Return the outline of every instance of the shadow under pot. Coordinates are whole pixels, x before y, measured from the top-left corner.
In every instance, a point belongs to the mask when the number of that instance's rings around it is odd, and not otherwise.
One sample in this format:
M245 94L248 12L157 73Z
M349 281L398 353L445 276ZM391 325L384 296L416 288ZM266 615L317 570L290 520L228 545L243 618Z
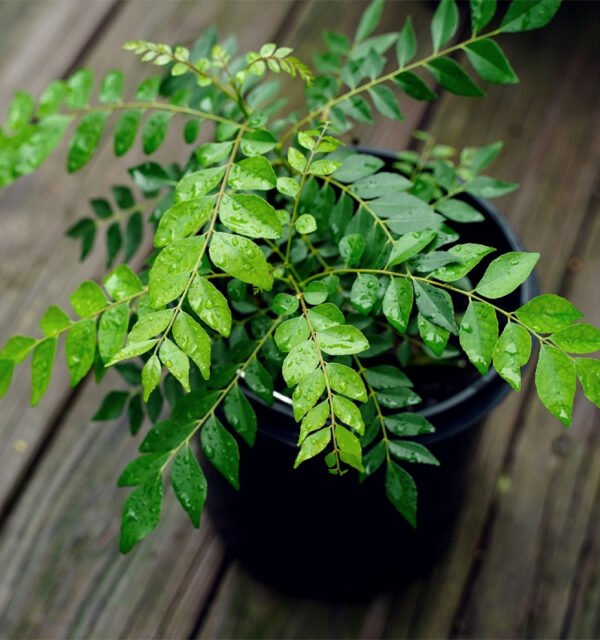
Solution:
M408 371L417 391L427 402L412 408L432 421L437 432L414 439L427 446L440 462L440 467L412 464L408 468L418 487L418 526L414 530L386 499L383 468L361 483L354 471L340 477L330 475L322 459L309 460L294 470L293 465L297 452L298 425L294 421L289 400L280 393L269 407L249 390L245 391L257 414L258 430L255 448L243 447L240 464L240 491L235 491L209 463L205 465L209 487L207 507L212 521L229 553L255 577L285 593L336 601L363 599L382 591L396 589L429 569L451 538L454 522L465 492L465 477L480 430L476 428L511 389L493 370L482 378L470 364L462 370L452 367L431 365L426 372ZM503 216L483 200L464 195L464 199L484 215L484 222L461 226L461 241L490 244L500 253L525 250ZM533 277L499 303L509 311L529 301L538 291Z

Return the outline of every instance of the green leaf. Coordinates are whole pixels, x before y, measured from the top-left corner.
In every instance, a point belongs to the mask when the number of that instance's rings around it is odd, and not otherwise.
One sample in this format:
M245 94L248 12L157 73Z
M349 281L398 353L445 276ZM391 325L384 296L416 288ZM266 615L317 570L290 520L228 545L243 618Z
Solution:
M228 303L224 295L210 282L200 276L196 276L193 281L188 293L188 300L195 313L209 326L225 337L229 337L231 331L232 317Z
M342 396L334 395L332 400L333 410L336 417L349 426L356 430L359 435L364 435L365 427L361 412L355 404Z
M187 237L196 234L209 219L214 207L214 197L203 197L201 198L184 201L174 205L165 211L160 220L154 241L155 247L163 247L173 242Z
M391 409L398 409L417 404L422 400L413 390L403 387L397 387L399 388L392 389L382 392L377 392L377 399L382 406Z
M529 361L532 346L530 334L522 327L509 321L501 335L494 348L493 355L493 366L501 377L508 382L513 389L519 391L521 387L521 368Z
M164 337L159 349L159 355L162 362L169 371L180 383L186 391L190 392L189 377L189 361L185 353L170 340Z
M273 277L271 268L259 247L249 239L242 237L220 232L214 232L209 249L210 259L218 268L242 281L268 291L273 287Z
M337 325L344 324L345 320L344 316L340 309L335 305L331 303L326 303L308 310L308 316L311 324L316 331L321 331Z
M380 284L378 278L372 274L359 273L352 285L350 299L352 304L361 314L368 315L373 309L379 298Z
M66 235L73 238L81 240L81 245L80 260L83 261L89 254L93 248L97 229L95 221L90 218L83 218L67 230Z
M113 420L119 417L123 411L126 403L129 397L129 393L125 391L110 391L104 398L100 407L91 420L98 421L106 421Z
M417 413L404 412L391 416L385 416L385 422L386 428L395 435L401 437L412 437L436 432L434 426L423 416Z
M413 304L413 290L409 281L402 278L392 278L387 288L384 296L382 309L385 316L390 324L401 333L404 333L407 329Z
M369 450L363 457L364 475L368 477L377 471L382 465L386 458L386 447L383 440Z
M391 440L389 443L390 452L397 460L409 462L439 466L439 460L424 446L416 442Z
M294 464L294 468L296 468L303 462L314 457L324 450L331 441L331 429L325 428L310 434L303 441L301 447Z
M465 202L457 199L450 199L442 202L436 206L436 210L443 214L446 218L459 223L467 223L483 221L484 217L481 213Z
M253 408L246 396L236 384L227 395L224 402L224 410L226 418L231 426L246 442L250 447L254 446L257 430L257 418Z
M518 188L518 184L506 182L485 176L478 176L468 183L466 190L469 194L483 198L488 199L502 196L512 192Z
M309 433L311 433L323 427L330 415L330 405L328 401L324 400L309 411L302 422L298 440L298 444L302 443Z
M155 452L164 452L173 451L190 438L196 428L196 422L185 422L181 423L170 420L165 420L156 423L150 430L140 445L140 451L148 453Z
M71 320L67 314L59 307L55 305L51 305L46 311L40 320L40 327L45 337L53 336L61 333L71 325Z
M314 175L323 176L330 175L336 171L341 165L341 163L336 161L326 159L322 159L311 162L307 172L310 175Z
M87 319L74 324L66 338L66 352L67 364L70 374L70 384L73 388L84 378L91 368L94 362L96 346L96 323L94 319Z
M581 323L563 329L554 334L551 338L554 343L561 348L571 353L582 354L591 353L600 350L600 329L588 323Z
M409 523L412 527L416 528L417 504L417 488L412 476L405 471L394 462L388 461L386 471L386 492L389 500L396 509Z
M495 14L496 8L496 0L470 0L471 12L471 19L472 31L474 35L479 32L488 24Z
M450 332L432 323L420 314L418 314L417 323L419 334L425 344L433 353L436 357L441 357L445 350L449 339Z
M0 354L0 358L13 361L15 365L19 364L28 356L30 352L36 345L37 341L32 338L24 336L13 336L8 340Z
M436 231L426 230L424 231L418 231L406 234L396 241L392 247L388 261L388 266L394 266L407 260L417 254L429 244L431 243L436 236Z
M207 143L200 146L196 151L196 157L200 166L204 167L221 162L224 159L229 157L233 147L233 141L226 141L228 142Z
M186 312L180 311L177 316L173 325L173 336L177 344L180 348L197 366L203 378L208 381L210 375L211 353L211 342L209 337L205 330L190 316Z
M294 417L295 421L300 421L308 411L312 409L317 402L324 391L326 386L325 377L320 367L302 379L298 384L294 391L292 396Z
M201 236L196 236L172 243L163 249L154 262L149 273L149 294L152 305L157 308L174 300L183 293L194 270L198 268L202 256L204 252L205 238Z
M567 426L571 424L573 404L576 386L576 378L575 367L568 356L556 348L542 344L535 374L535 382L539 398L548 410Z
M15 365L12 360L4 359L0 359L0 398L4 397L7 393L10 386Z
M143 286L137 275L126 265L120 265L105 278L103 283L106 290L113 299L117 301L132 297L143 291Z
M159 523L163 497L163 486L161 474L158 474L130 494L125 503L123 510L119 545L121 553L125 554L130 552L134 546L156 528Z
M280 351L287 353L295 346L301 342L307 340L310 334L310 330L307 322L303 315L283 322L276 330L274 336L274 340Z
M116 70L110 71L104 76L99 93L99 102L107 104L120 102L122 98L124 83L124 75L122 71Z
M436 52L453 37L457 29L459 20L458 8L454 0L441 0L434 14L431 24L431 32L434 52Z
M188 444L177 453L171 468L171 482L175 493L180 503L189 516L194 527L198 528L207 493L207 482L197 459Z
M216 167L201 170L187 175L178 182L175 190L174 199L175 203L196 199L206 195L221 183L225 171L225 167Z
M488 298L497 299L509 294L521 285L528 278L540 257L539 253L509 252L497 258L490 263L475 290L480 294Z
M73 135L69 144L67 163L67 169L70 174L82 168L91 158L96 150L102 134L108 114L103 112L95 112L84 115L81 119Z
M154 479L160 472L163 465L169 460L169 453L153 453L140 456L129 463L122 472L117 482L118 487L137 486L143 484L150 480Z
M365 376L369 384L375 389L380 389L385 390L405 386L409 387L413 385L404 372L392 365L377 365L366 370Z
M335 437L339 452L340 457L342 461L356 469L360 472L364 472L362 457L362 450L360 442L356 435L340 425L335 425Z
M92 71L88 69L81 69L73 73L67 81L67 88L68 92L66 98L66 104L68 108L73 110L85 108L89 102L92 93L93 87L94 76Z
M374 105L381 115L388 118L396 120L402 120L403 116L398 105L397 99L392 91L386 86L382 85L380 86L375 86L368 91Z
M413 98L420 101L432 101L437 99L437 94L429 88L427 84L417 75L411 72L407 71L394 76L392 80L398 87L408 95Z
M135 184L142 192L150 197L165 187L173 183L169 175L158 163L146 161L127 170Z
M483 80L493 83L504 84L511 84L518 83L518 78L501 49L492 39L476 41L466 45L465 50L468 58L476 71Z
M484 93L461 67L452 58L443 57L430 61L426 66L427 68L443 88L457 95L471 97L477 97L485 95Z
M364 237L359 234L349 234L341 239L338 246L339 247L340 257L343 259L346 266L352 267L358 264L364 252L366 245Z
M544 333L552 333L568 327L584 316L571 302L560 296L553 294L543 294L534 298L518 309L516 312L517 317L527 326L537 332Z
M361 16L355 36L355 40L357 43L368 37L376 28L380 21L384 4L384 0L372 0Z
M337 180L344 183L352 183L367 177L375 173L384 166L384 161L377 157L366 154L354 154L345 158L341 167L335 172L333 177Z
M211 463L228 481L235 489L239 489L239 450L237 442L214 415L211 415L202 428L200 436L202 450L205 456Z
M330 385L332 390L349 398L363 402L367 402L367 392L365 386L359 373L347 366L337 363L327 363L326 370Z
M298 150L291 146L288 150L288 161L292 168L301 173L305 171L307 163L305 156Z
M448 252L457 258L460 262L442 267L431 274L431 277L444 282L453 282L458 280L466 275L487 255L495 251L493 247L471 243L459 245L449 248Z
M297 220L295 226L297 230L300 234L307 234L312 233L317 230L317 224L315 219L312 215L306 214L300 215Z
M349 355L359 353L368 349L369 345L368 341L361 331L352 325L339 325L328 328L322 331L318 331L316 335L321 350L325 353L332 356L341 355Z
M148 402L150 395L159 385L161 378L162 367L159 359L157 355L153 354L144 365L142 372L143 398L144 402Z
M600 360L589 358L576 358L575 363L577 376L583 389L585 395L591 402L600 408Z
M561 0L513 0L510 5L501 23L500 28L501 32L515 32L532 30L546 26L552 19L560 6Z
M123 303L115 306L104 312L100 318L98 326L98 348L101 358L104 363L108 363L122 347L128 330L129 320L129 309L127 304Z
M294 346L287 355L283 363L282 370L283 377L289 388L297 384L314 370L319 364L320 360L317 345L311 340L306 340Z
M277 177L277 190L284 195L292 198L296 198L298 192L299 186L297 181L290 177Z
M120 226L118 222L114 222L108 227L106 236L107 254L107 267L112 266L122 246L122 235Z
M108 303L100 287L94 281L85 281L80 286L69 298L71 305L76 313L82 318L90 317L96 315L106 307Z
M152 154L161 146L167 134L170 121L173 115L173 113L161 111L151 113L145 123L143 128L142 135L143 150L145 154Z
M221 204L219 215L221 222L232 231L253 238L263 238L276 239L281 237L283 233L283 228L274 208L259 196L237 194L232 196L224 195Z
M413 282L415 293L416 303L420 313L428 320L434 324L441 327L454 334L458 333L458 328L455 321L452 300L447 292L428 284L414 280Z
M304 293L304 298L307 303L313 305L318 305L325 302L329 294L329 290L326 284L322 282L311 282L306 287Z
M459 331L459 338L461 346L471 362L483 376L487 373L498 337L498 324L496 312L489 304L471 300L463 317Z
M350 190L361 198L367 200L398 193L405 191L412 186L412 182L403 176L396 173L382 171L376 174L361 179L351 185Z
M33 115L34 105L34 100L30 95L21 91L17 91L14 96L9 107L6 123L7 128L15 132L22 130L29 124Z
M247 367L245 371L244 379L252 391L268 405L272 405L273 401L273 380L268 372L256 357Z
M257 156L244 159L233 165L229 174L228 184L234 189L239 190L268 190L276 187L276 175L269 161L265 158L261 156Z
M240 147L243 154L247 156L253 156L264 155L273 149L277 143L277 139L268 131L263 129L259 129L251 132L246 132L242 138Z
M145 353L158 343L158 339L147 340L147 341L129 344L127 345L117 353L107 365L108 366L125 359L136 357Z
M31 382L32 388L31 405L36 406L46 392L50 382L56 353L57 343L56 337L45 339L37 345L33 351L31 370Z
M141 111L137 109L133 109L122 112L115 126L114 141L114 152L117 157L123 156L130 150L134 143L141 120Z
M410 15L406 20L402 29L400 32L396 47L396 52L399 66L403 67L412 60L416 52L417 47L416 36Z
M41 118L45 118L56 113L60 107L65 97L67 89L65 81L53 81L46 87L39 98L38 107L38 116Z
M284 316L294 313L298 310L299 305L299 301L297 297L290 294L280 293L276 295L271 304L271 308L276 314Z
M140 316L138 320L132 328L127 340L127 344L139 343L150 339L162 333L170 324L174 313L174 309L165 309L152 312Z

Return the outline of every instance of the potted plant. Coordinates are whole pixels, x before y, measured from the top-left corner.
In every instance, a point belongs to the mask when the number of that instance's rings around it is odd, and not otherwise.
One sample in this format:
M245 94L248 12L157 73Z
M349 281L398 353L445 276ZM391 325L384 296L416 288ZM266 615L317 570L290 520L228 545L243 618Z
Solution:
M112 199L92 199L93 214L67 231L82 242L82 259L91 251L98 229L105 225L109 271L101 285L87 280L69 298L75 317L53 304L40 320L41 337L14 336L0 352L0 396L8 392L14 367L31 355L32 405L40 401L50 382L58 340L64 336L72 386L94 371L97 381L113 365L130 387L108 393L94 419L115 419L125 412L134 436L150 420L137 457L121 473L118 485L132 488L123 510L120 547L124 554L158 526L167 481L196 528L208 493L213 518L226 541L251 568L291 589L324 594L329 576L335 576L336 592L372 591L421 566L444 541L460 491L461 471L478 424L510 388L520 389L521 370L531 359L533 337L541 344L534 377L541 402L565 425L570 424L577 378L589 400L600 406L600 361L584 355L600 349L600 329L581 321L582 314L568 301L554 294L537 295L532 273L539 256L525 251L502 216L486 202L517 187L482 174L501 150L501 143L456 151L417 131L422 150L369 151L345 146L339 137L357 122L371 122L375 111L387 118L402 119L398 96L430 101L437 97L426 78L455 94L474 97L484 92L455 54L465 54L476 75L486 82L513 83L518 80L495 37L545 26L557 11L560 0L514 0L499 20L493 0L470 0L471 36L451 45L460 20L455 0L441 0L431 22L433 51L417 61L417 42L410 18L398 32L374 36L384 2L374 0L364 12L353 40L339 33L325 33L326 51L315 59L317 76L287 48L268 43L258 51L237 57L230 40L220 45L211 29L192 49L135 40L124 47L167 72L143 81L131 99L123 100L124 74L114 70L103 78L93 103L93 73L85 69L49 86L37 102L25 92L15 94L0 141L0 183L4 186L40 167L74 123L68 150L67 171L78 171L92 158L110 116L114 116L114 152L118 157L131 150L140 129L145 154L158 150L175 116L184 119L183 137L192 150L184 165L146 161L128 170L150 213L154 250L137 273L127 265L142 245L142 209L130 187L114 186ZM268 74L287 74L306 83L307 115L278 116L277 85ZM214 124L212 141L198 143L200 130Z

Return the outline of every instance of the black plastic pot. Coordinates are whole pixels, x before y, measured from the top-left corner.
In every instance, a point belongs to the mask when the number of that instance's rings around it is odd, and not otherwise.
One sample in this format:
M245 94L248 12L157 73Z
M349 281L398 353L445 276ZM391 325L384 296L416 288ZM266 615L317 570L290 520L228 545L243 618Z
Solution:
M401 586L416 574L428 569L448 541L463 492L464 474L479 430L474 428L509 393L509 388L493 370L446 399L420 411L436 426L436 433L419 438L441 462L440 467L409 465L419 490L418 528L414 531L393 508L385 497L383 469L360 485L355 472L339 477L331 477L321 459L309 461L294 471L297 430L287 398L279 396L271 408L247 392L258 416L259 432L255 448L244 447L241 453L240 480L241 490L236 492L208 465L209 494L208 507L212 520L229 551L256 577L288 593L335 600L356 599ZM484 201L465 195L466 200L484 214L486 221L472 225L461 225L461 241L487 243L503 252L524 249L502 214ZM500 302L506 308L516 308L536 295L536 284L533 276L515 292ZM379 152L384 159L392 160L393 156Z

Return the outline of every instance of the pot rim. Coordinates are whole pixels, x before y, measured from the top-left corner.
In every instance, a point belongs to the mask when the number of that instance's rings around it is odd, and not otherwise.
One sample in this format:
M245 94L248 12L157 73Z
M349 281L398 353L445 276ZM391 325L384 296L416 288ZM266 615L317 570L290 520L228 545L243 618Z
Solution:
M415 412L422 415L429 420L433 420L445 412L458 409L460 405L488 387L491 393L486 413L490 411L506 397L511 390L510 386L504 381L494 369L490 368L487 374L479 378L457 393L442 401L421 409L415 408ZM505 216L487 200L463 192L460 197L473 206L496 224L513 251L525 251L525 247ZM293 420L292 401L289 397L275 390L273 394L274 402L270 405L260 398L244 384L243 389L245 394L254 401ZM533 271L526 281L518 287L521 306L538 294L538 286L535 274ZM435 433L419 437L420 442L429 443L444 439L478 422L483 415L457 429L436 431ZM389 162L398 160L397 153L384 149L378 149L356 145L355 150L363 153L377 156ZM269 430L259 425L259 431L292 446L298 446L293 433ZM493 385L497 385L497 389L493 393Z

